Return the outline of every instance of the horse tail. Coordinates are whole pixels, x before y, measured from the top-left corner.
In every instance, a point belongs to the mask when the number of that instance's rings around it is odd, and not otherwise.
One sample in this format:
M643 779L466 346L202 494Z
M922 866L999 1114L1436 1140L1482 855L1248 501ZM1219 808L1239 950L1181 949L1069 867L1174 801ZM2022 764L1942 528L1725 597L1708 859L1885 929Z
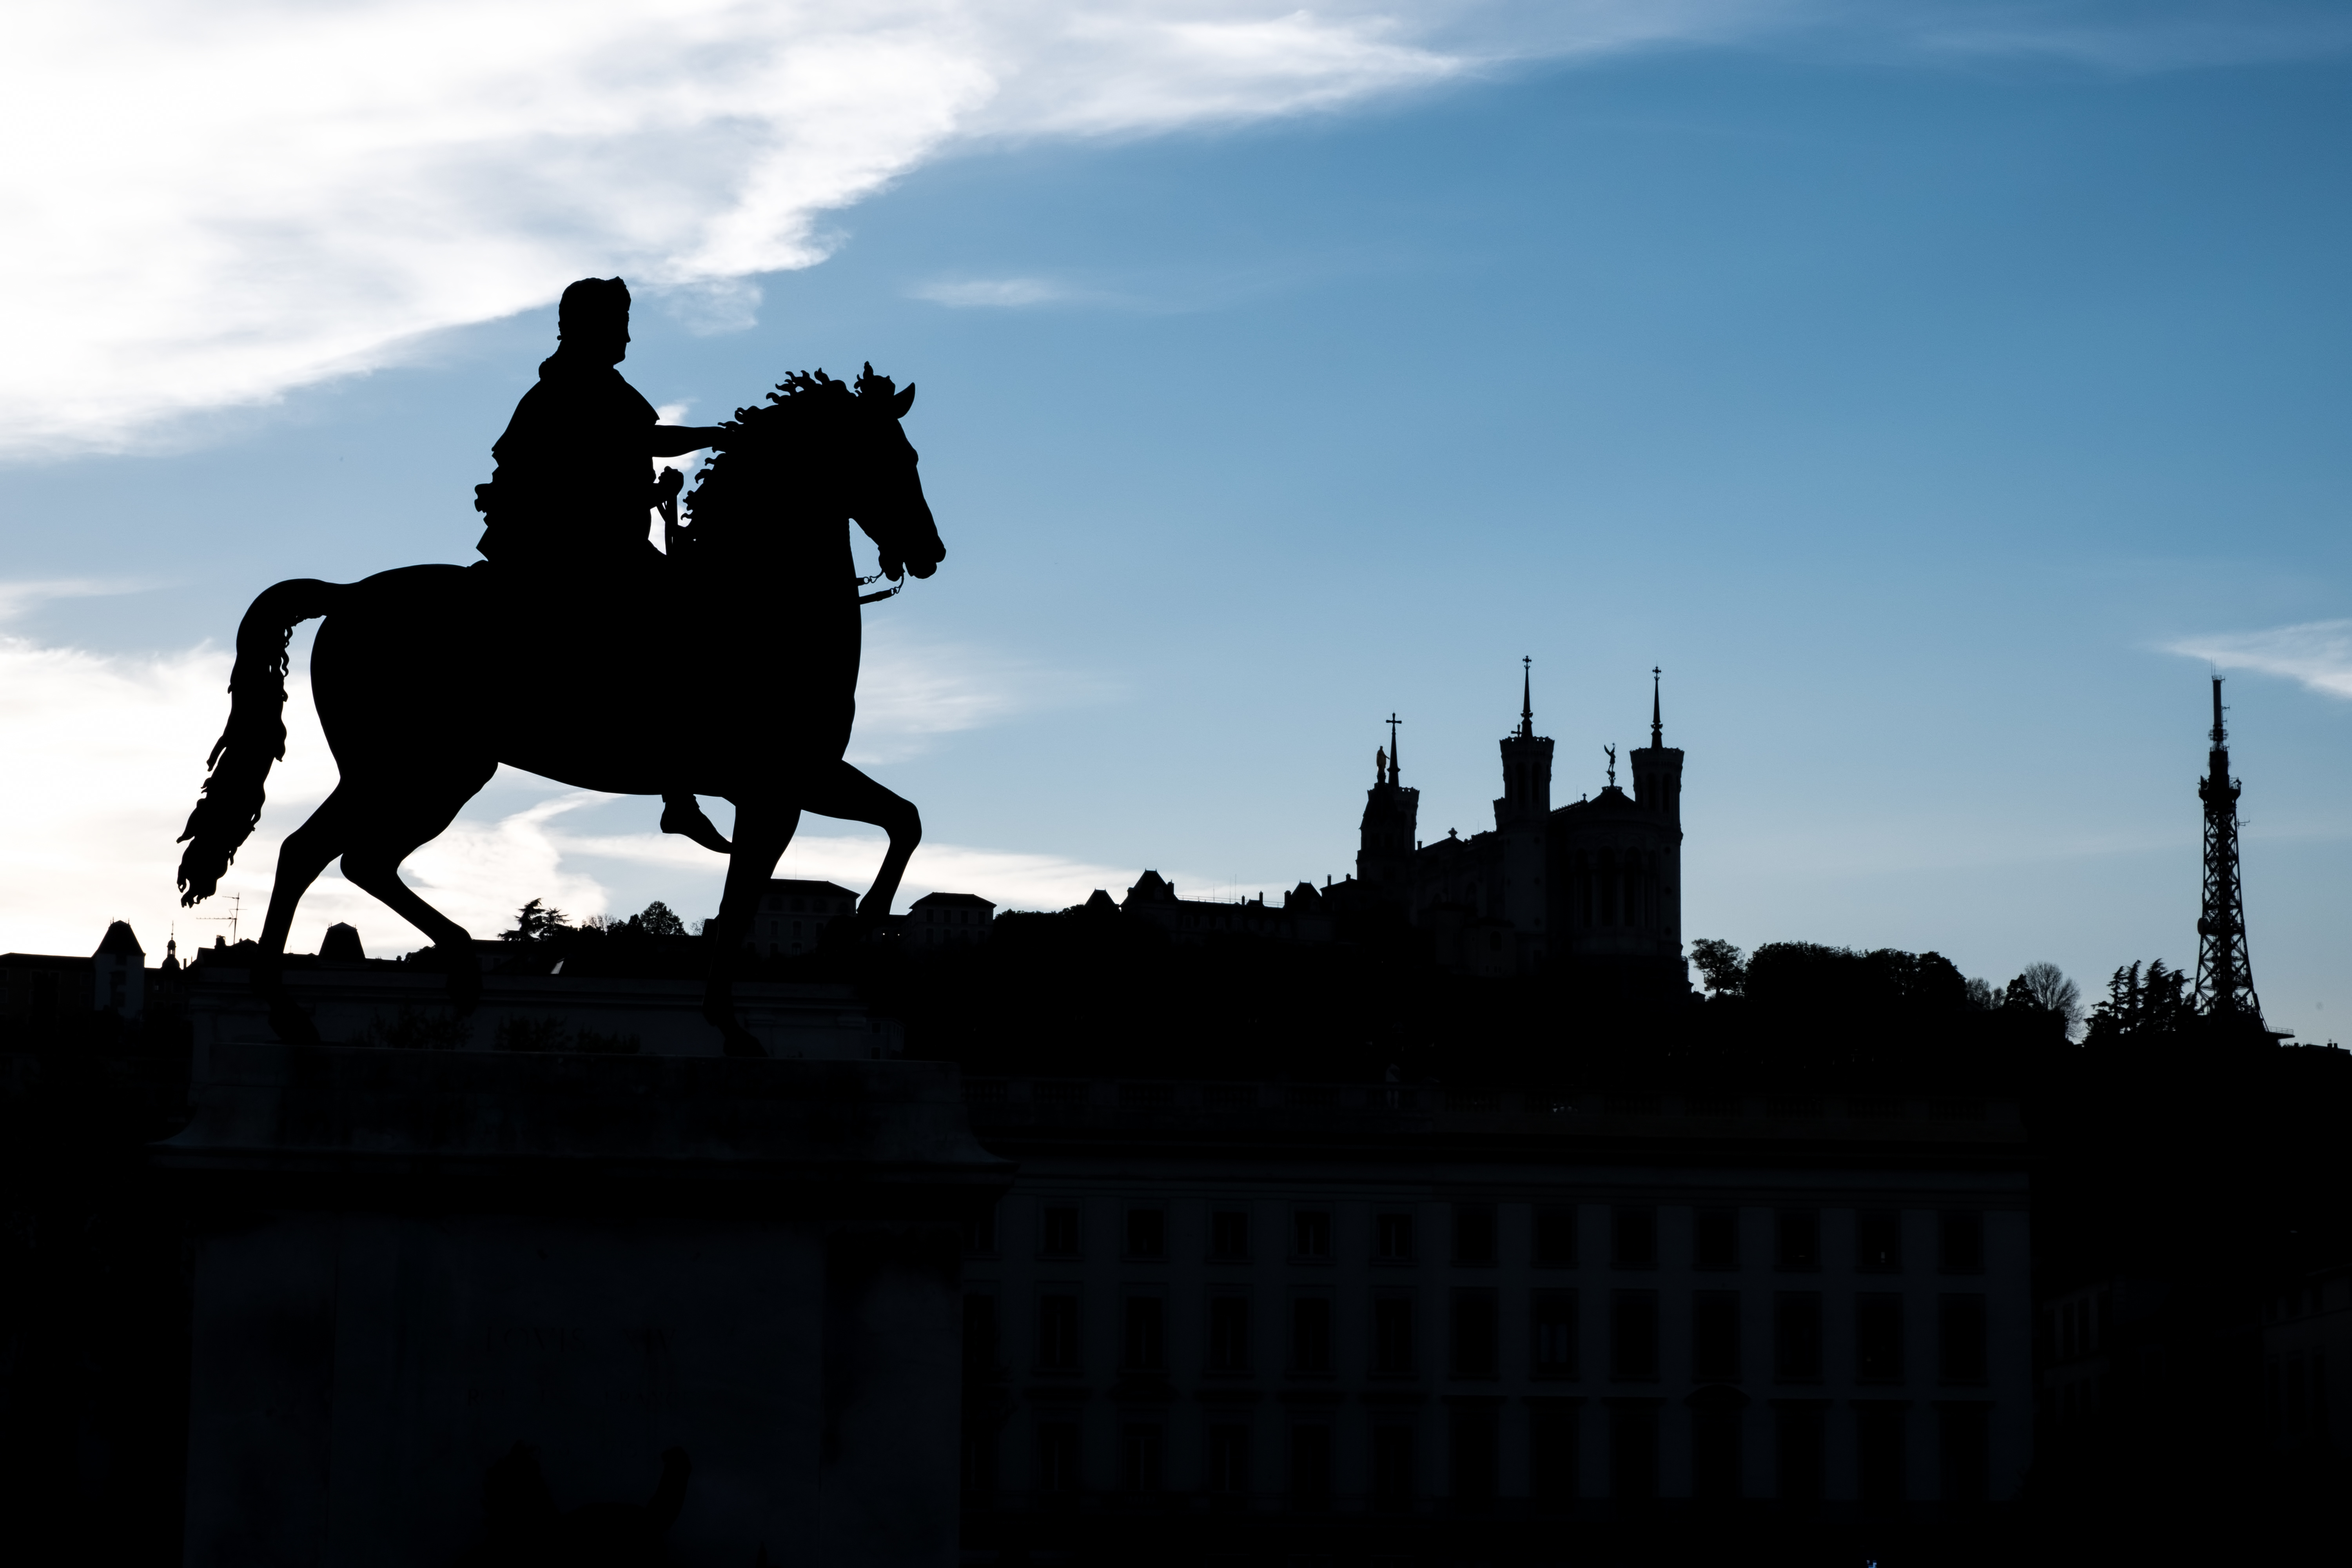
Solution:
M345 586L309 578L274 584L255 600L240 623L230 685L232 706L226 727L207 758L208 777L179 842L187 843L176 877L184 905L193 905L214 893L236 854L258 823L265 799L264 784L273 763L284 755L286 733L283 719L290 635L299 622L325 615Z

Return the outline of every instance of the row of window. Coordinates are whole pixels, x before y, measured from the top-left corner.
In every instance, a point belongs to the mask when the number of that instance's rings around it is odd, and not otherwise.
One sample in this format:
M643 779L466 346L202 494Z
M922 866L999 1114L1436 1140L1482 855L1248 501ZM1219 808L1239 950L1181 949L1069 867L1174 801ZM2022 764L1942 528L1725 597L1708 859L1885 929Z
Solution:
M1625 1205L1609 1211L1608 1261L1620 1268L1652 1268L1659 1264L1659 1229L1654 1207ZM1696 1211L1692 1231L1692 1267L1706 1271L1735 1271L1742 1267L1740 1211L1705 1208ZM1867 1272L1898 1272L1904 1268L1903 1217L1898 1212L1862 1212L1852 1216L1855 1268ZM1785 1271L1810 1272L1822 1268L1822 1218L1817 1209L1786 1209L1774 1213L1772 1231L1774 1267ZM1455 1204L1450 1216L1451 1261L1460 1266L1488 1266L1498 1262L1498 1209L1492 1204ZM1573 1268L1580 1261L1580 1210L1562 1205L1533 1211L1529 1253L1538 1267ZM1945 1273L1971 1274L1983 1271L1983 1218L1975 1212L1946 1211L1937 1215L1937 1265ZM1125 1210L1122 1256L1132 1260L1162 1260L1170 1255L1170 1227L1165 1208L1138 1205ZM1334 1215L1328 1209L1300 1208L1291 1214L1286 1254L1294 1262L1318 1263L1333 1259ZM1212 1263L1244 1263L1253 1259L1252 1212L1221 1208L1210 1214L1207 1257ZM1084 1239L1078 1205L1047 1204L1041 1208L1038 1255L1050 1259L1081 1257ZM1416 1214L1391 1212L1373 1215L1370 1256L1377 1263L1408 1263L1416 1260ZM989 1256L997 1251L996 1218L992 1210L973 1222L967 1238L970 1251Z
M1827 1491L1830 1409L1822 1402L1782 1402L1769 1410L1770 1459L1769 1495L1790 1501L1818 1501ZM1902 1402L1859 1402L1852 1407L1855 1461L1852 1491L1864 1502L1902 1502L1909 1490L1908 1413ZM1690 1494L1705 1500L1748 1496L1746 1446L1751 1426L1739 1408L1696 1409L1688 1427ZM1622 1501L1658 1496L1661 1440L1658 1405L1626 1401L1606 1407L1606 1493ZM1466 1406L1447 1413L1446 1493L1458 1506L1491 1503L1502 1489L1500 1412ZM1541 1502L1572 1502L1581 1492L1580 1414L1573 1407L1531 1413L1529 1420L1525 1494ZM1981 1501L1989 1494L1989 1406L1946 1404L1936 1410L1943 1501ZM1408 1510L1421 1491L1416 1426L1400 1419L1375 1421L1370 1432L1366 1495L1374 1510ZM1327 1420L1293 1421L1284 1434L1283 1490L1295 1507L1328 1508L1335 1489L1334 1430ZM1214 1420L1206 1426L1201 1489L1213 1496L1243 1499L1257 1492L1251 1424ZM1034 1491L1047 1498L1074 1496L1083 1489L1079 1423L1048 1417L1035 1422ZM1129 1421L1118 1427L1117 1489L1138 1498L1164 1492L1166 1430L1161 1422ZM967 1501L982 1501L996 1488L999 1465L993 1431L977 1424L965 1434L963 1483Z
M1859 1383L1900 1384L1908 1375L1905 1298L1897 1294L1864 1292L1853 1297L1852 1374ZM1734 1290L1694 1291L1689 1319L1691 1378L1700 1383L1737 1383L1750 1374L1744 1360L1740 1295ZM1824 1374L1823 1296L1817 1291L1783 1291L1773 1295L1770 1373L1777 1383L1819 1383ZM1608 1377L1613 1381L1655 1381L1660 1374L1660 1312L1654 1290L1616 1290L1607 1300ZM1500 1375L1500 1301L1496 1290L1465 1287L1451 1293L1447 1373L1461 1379L1490 1379ZM1987 1307L1981 1294L1948 1294L1937 1298L1935 1327L1937 1377L1945 1384L1979 1385L1987 1380ZM1533 1291L1529 1314L1529 1369L1538 1378L1580 1379L1580 1297L1573 1289ZM1080 1297L1074 1291L1048 1289L1037 1296L1035 1372L1075 1375L1083 1369ZM1212 1377L1253 1372L1253 1300L1219 1294L1208 1300L1203 1371ZM1131 1373L1164 1373L1170 1367L1167 1301L1158 1295L1127 1297L1120 1319L1120 1368ZM1323 1376L1335 1373L1332 1299L1300 1295L1288 1304L1286 1371L1293 1375ZM1413 1300L1383 1296L1372 1301L1370 1375L1390 1379L1418 1375ZM965 1363L969 1369L993 1369L1001 1353L995 1297L977 1292L965 1297Z

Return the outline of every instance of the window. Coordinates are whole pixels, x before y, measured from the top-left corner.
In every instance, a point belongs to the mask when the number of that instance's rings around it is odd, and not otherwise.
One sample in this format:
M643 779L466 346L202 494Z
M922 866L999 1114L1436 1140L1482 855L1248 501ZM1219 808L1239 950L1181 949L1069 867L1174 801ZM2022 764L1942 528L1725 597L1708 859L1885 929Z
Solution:
M1376 1299L1373 1305L1374 1331L1373 1373L1382 1376L1404 1376L1412 1373L1414 1363L1412 1302L1404 1298L1386 1297Z
M1578 1375L1578 1296L1573 1290L1546 1290L1537 1292L1533 1305L1533 1372L1537 1377L1573 1378Z
M1742 1493L1742 1459L1744 1411L1736 1397L1727 1397L1718 1402L1703 1403L1694 1409L1692 1418L1692 1454L1693 1494L1702 1500L1727 1501L1738 1499Z
M1736 1270L1739 1266L1738 1213L1735 1210L1701 1210L1695 1217L1695 1266L1701 1270L1718 1271Z
M1328 1297L1301 1296L1293 1300L1291 1357L1293 1372L1318 1375L1330 1372L1332 1303Z
M1328 1505L1330 1489L1331 1433L1329 1426L1318 1423L1295 1425L1290 1430L1290 1490L1293 1506L1316 1510Z
M1330 1215L1325 1211L1302 1211L1294 1214L1294 1257L1300 1259L1327 1261L1330 1256Z
M965 1248L968 1254L982 1256L993 1255L997 1249L997 1204L992 1203L985 1208L967 1218L965 1228Z
M996 1490L998 1474L997 1434L993 1422L966 1417L961 1436L960 1479L962 1494L967 1502L984 1505Z
M1611 1374L1619 1381L1652 1381L1657 1376L1658 1312L1656 1293L1643 1290L1616 1291L1612 1302Z
M1815 1271L1820 1268L1819 1219L1817 1212L1811 1210L1781 1211L1777 1216L1777 1267L1783 1271Z
M1577 1414L1573 1406L1549 1408L1549 1402L1540 1402L1530 1415L1529 1435L1530 1491L1540 1508L1556 1509L1571 1501L1578 1494Z
M1979 1405L1947 1404L1938 1407L1943 1500L1947 1503L1979 1503L1987 1500L1989 1475L1989 1407Z
M1486 1265L1496 1260L1496 1212L1493 1205L1456 1204L1454 1210L1454 1262L1462 1265Z
M1577 1213L1572 1207L1538 1209L1535 1218L1535 1261L1538 1267L1569 1268L1577 1264Z
M1815 1383L1822 1375L1822 1297L1816 1292L1781 1292L1775 1300L1775 1378L1783 1383Z
M1039 1371L1073 1372L1078 1370L1079 1303L1076 1294L1052 1293L1040 1296L1038 1306L1038 1342L1037 1364Z
M1866 1504L1895 1504L1906 1500L1906 1480L1905 1410L1898 1402L1862 1401L1855 1404L1856 1420L1858 1486L1861 1500Z
M1482 1509L1491 1504L1496 1494L1498 1465L1498 1414L1493 1407L1483 1405L1453 1408L1450 1420L1452 1494L1458 1508Z
M1452 1373L1458 1378L1488 1378L1496 1375L1497 1345L1497 1305L1496 1294L1492 1289L1461 1289L1454 1292L1453 1305Z
M1079 1210L1074 1206L1046 1206L1043 1212L1042 1254L1050 1257L1076 1257L1079 1252Z
M995 1374L998 1356L998 1331L996 1300L992 1295L971 1293L963 1297L962 1332L962 1365L966 1378L986 1377Z
M1902 1237L1901 1215L1893 1213L1864 1213L1856 1217L1856 1266L1860 1270L1871 1272L1900 1272L1902 1266Z
M1377 1510L1408 1510L1414 1491L1413 1432L1411 1426L1392 1423L1376 1426L1373 1430L1373 1505Z
M1940 1216L1939 1261L1942 1271L1950 1274L1973 1274L1981 1272L1983 1266L1983 1236L1981 1216L1974 1213L1945 1213Z
M1649 1268L1655 1264L1655 1217L1654 1210L1646 1207L1622 1207L1615 1210L1612 1218L1612 1259L1617 1268Z
M1041 1421L1036 1427L1037 1447L1036 1490L1044 1494L1067 1496L1077 1491L1078 1434L1076 1423L1064 1421Z
M1611 1447L1611 1487L1612 1497L1621 1501L1645 1501L1656 1496L1658 1411L1653 1401L1618 1401L1610 1405Z
M1905 1380L1902 1297L1890 1293L1864 1293L1856 1298L1855 1313L1856 1379L1864 1383L1899 1384Z
M1241 1297L1216 1297L1210 1301L1209 1370L1220 1373L1245 1373L1249 1367L1249 1301Z
M1986 1329L1987 1321L1985 1297L1972 1295L1945 1295L1939 1300L1939 1380L1948 1384L1980 1384L1987 1380Z
M1209 1426L1207 1479L1211 1492L1233 1496L1246 1494L1251 1489L1248 1466L1249 1429L1245 1425L1220 1423Z
M1161 1490L1162 1427L1154 1424L1129 1424L1121 1428L1121 1484L1124 1490L1132 1494L1152 1494Z
M1736 1291L1706 1290L1695 1293L1693 1303L1693 1363L1695 1378L1702 1382L1734 1383L1741 1377L1739 1298Z
M1217 1211L1212 1216L1211 1243L1211 1258L1214 1261L1246 1261L1249 1256L1249 1216L1244 1211Z
M1380 1261L1396 1263L1410 1262L1414 1255L1413 1216L1403 1214L1381 1214L1376 1219L1376 1257Z
M1124 1365L1129 1371L1154 1372L1164 1370L1164 1303L1157 1296L1137 1296L1129 1298L1125 1304Z
M1127 1253L1133 1258L1160 1258L1166 1255L1166 1213L1160 1209L1140 1208L1129 1211L1127 1229Z
M1822 1495L1825 1424L1823 1405L1811 1401L1780 1402L1774 1408L1777 1446L1777 1492L1781 1501L1817 1502Z

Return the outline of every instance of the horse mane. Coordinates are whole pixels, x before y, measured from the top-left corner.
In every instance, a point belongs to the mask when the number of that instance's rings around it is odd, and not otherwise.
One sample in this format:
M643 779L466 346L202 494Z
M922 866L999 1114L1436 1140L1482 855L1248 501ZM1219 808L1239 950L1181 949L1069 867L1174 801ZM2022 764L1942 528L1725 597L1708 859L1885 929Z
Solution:
M855 416L857 412L886 407L897 390L890 377L877 374L869 362L854 383L830 377L821 367L812 372L793 372L766 395L766 404L739 408L724 427L730 436L702 467L683 502L694 526L688 533L705 542L742 515L743 503L761 494L763 459L811 425Z

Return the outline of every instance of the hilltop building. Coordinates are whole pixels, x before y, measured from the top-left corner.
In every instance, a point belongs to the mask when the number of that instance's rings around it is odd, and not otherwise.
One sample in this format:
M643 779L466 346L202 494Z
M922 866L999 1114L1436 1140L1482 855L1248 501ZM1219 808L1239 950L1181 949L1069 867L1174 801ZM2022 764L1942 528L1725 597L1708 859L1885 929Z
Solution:
M823 931L836 921L847 920L856 913L857 894L831 881L793 879L771 879L761 900L750 942L760 956L795 955L815 952Z
M1328 901L1342 908L1386 908L1434 935L1441 962L1475 973L1527 973L1560 960L1614 964L1687 984L1681 934L1680 810L1684 752L1664 744L1659 672L1654 669L1650 744L1629 753L1633 794L1620 787L1613 747L1605 785L1596 795L1556 807L1551 803L1554 742L1534 730L1529 661L1525 661L1520 723L1499 742L1504 793L1493 801L1493 829L1424 844L1415 837L1420 792L1402 783L1392 721L1391 745L1376 754L1376 775L1360 821L1357 876L1328 890Z
M993 919L995 904L971 893L934 892L912 901L905 928L905 941L912 947L926 948L971 943L984 938Z

